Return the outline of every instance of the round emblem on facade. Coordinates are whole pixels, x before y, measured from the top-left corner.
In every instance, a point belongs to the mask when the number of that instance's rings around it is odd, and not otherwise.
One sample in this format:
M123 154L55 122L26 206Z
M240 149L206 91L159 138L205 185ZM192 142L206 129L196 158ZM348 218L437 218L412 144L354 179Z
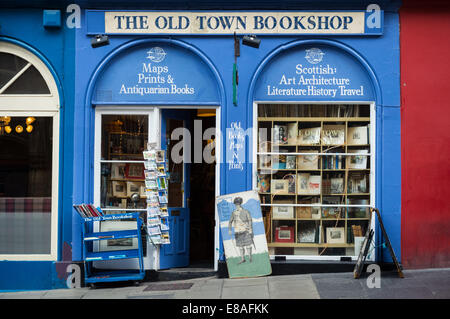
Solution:
M153 62L158 63L163 61L166 55L165 51L160 47L154 47L147 51L148 56L146 57L149 59Z
M306 55L305 57L309 63L314 64L316 64L322 61L323 55L326 53L323 53L320 49L316 48L312 48L310 49L306 49Z

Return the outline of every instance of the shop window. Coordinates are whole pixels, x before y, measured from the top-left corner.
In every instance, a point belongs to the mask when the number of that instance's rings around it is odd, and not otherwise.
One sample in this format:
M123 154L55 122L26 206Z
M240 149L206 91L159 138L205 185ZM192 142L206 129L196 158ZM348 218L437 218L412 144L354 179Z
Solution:
M122 213L128 210L140 210L145 211L146 207L144 164L143 151L147 148L148 136L148 115L102 115L101 134L101 156L100 207L107 213Z
M50 94L50 91L41 73L32 64L17 56L9 53L0 52L0 94L33 94L31 95L40 94Z
M0 42L0 237L0 259L9 260L56 260L57 236L58 179L59 109L59 97L56 84L50 72L42 61L26 49L10 43Z
M257 183L262 205L268 244L271 255L312 256L355 256L360 252L354 247L359 247L360 241L366 230L371 227L369 209L374 203L374 177L373 173L374 161L374 146L371 142L373 127L370 105L280 104L258 104L258 122Z

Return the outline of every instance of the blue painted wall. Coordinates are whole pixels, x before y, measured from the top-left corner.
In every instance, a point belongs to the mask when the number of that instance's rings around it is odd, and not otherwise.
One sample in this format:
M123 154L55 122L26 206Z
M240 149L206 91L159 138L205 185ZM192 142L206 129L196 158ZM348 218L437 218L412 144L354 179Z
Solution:
M58 29L45 29L42 25L42 5L36 2L31 8L14 9L15 4L11 2L0 10L1 37L34 48L48 63L60 85L61 102L60 127L60 154L58 248L58 260L45 262L25 261L0 261L0 290L47 289L65 286L64 261L81 259L80 227L78 216L72 209L73 203L92 202L93 196L94 110L91 105L88 85L98 68L107 56L130 41L149 39L156 41L170 38L183 43L199 56L205 57L208 61L207 66L214 74L214 81L218 91L218 99L221 105L221 126L223 130L238 121L244 130L253 126L252 104L254 91L252 86L259 80L254 76L264 60L284 45L305 40L318 39L338 42L353 50L364 59L373 71L381 92L377 105L377 205L380 209L397 256L400 257L400 98L399 75L399 34L398 13L385 11L383 36L360 36L317 37L305 36L259 36L262 40L259 50L241 45L241 55L238 59L239 81L237 97L238 105L233 105L232 68L234 60L234 42L231 36L206 37L184 36L161 37L131 36L110 36L110 45L94 49L90 45L91 37L86 35L87 31L84 19L79 30L65 28L65 7L60 7L62 15L62 27ZM243 171L229 170L226 163L222 163L220 169L220 194L244 191L252 188L252 164L245 164ZM266 3L262 6L250 2L241 4L245 9L252 8L256 10L264 8L275 9ZM387 250L377 250L378 260L390 260ZM82 4L112 9L103 1L89 2ZM305 3L294 8L311 9L316 3ZM382 2L396 10L399 4L395 1ZM345 7L353 7L361 1L348 1ZM240 9L239 5L233 4L234 9ZM219 255L224 259L222 247ZM247 157L252 155L247 149Z
M87 87L96 71L105 63L105 59L125 45L132 45L133 41L148 41L152 43L163 43L172 39L195 49L196 54L207 57L210 62L209 67L219 74L216 85L223 85L225 95L221 101L221 118L222 134L234 123L240 123L242 130L253 127L253 100L259 98L257 84L261 73L261 79L270 78L274 74L266 74L259 69L263 63L267 63L270 73L270 63L277 60L278 56L273 54L285 46L295 44L301 46L302 41L316 40L337 47L344 47L353 52L357 64L365 64L360 67L366 70L368 74L365 79L359 78L366 83L373 82L372 86L367 85L367 98L375 100L377 107L377 175L376 181L377 193L376 202L381 211L396 253L400 257L400 152L399 141L400 124L399 109L400 105L399 72L399 37L398 14L385 11L384 22L384 32L382 36L319 36L260 36L262 41L259 49L243 46L237 61L239 76L239 81L237 97L238 105L233 105L232 69L234 60L234 44L232 36L170 36L135 36L131 35L109 36L110 45L93 49L90 45L91 36L87 35L86 25L77 31L76 40L77 44L76 65L82 66L77 69L75 112L76 131L80 133L75 136L76 153L85 155L75 158L74 172L85 172L75 175L75 200L82 201L92 201L93 187L93 151L94 135L92 97L92 89ZM248 149L243 170L229 170L226 163L221 163L220 190L221 194L244 191L252 188L252 167L248 160L252 152ZM122 71L115 70L117 77L127 79L126 66ZM190 104L181 98L169 101L181 104ZM74 237L74 256L79 256L79 250ZM151 103L151 99L144 97L135 103ZM162 97L157 97L153 105L164 104ZM191 83L202 85L198 79L193 77ZM383 253L383 260L389 260L389 253ZM107 81L101 79L102 87L107 87ZM223 143L222 154L225 154L226 143ZM264 61L273 55L274 60ZM79 231L74 223L74 233Z
M73 131L73 90L67 88L74 87L74 30L64 27L65 8L61 8L62 20L62 27L47 29L43 28L43 9L9 9L1 8L0 13L0 20L1 30L0 41L7 41L24 47L41 58L53 74L59 87L60 101L60 137L59 154L60 160L59 189L58 226L58 257L56 261L0 261L0 290L48 289L65 286L65 272L58 267L59 262L63 260L71 260L72 222L71 214L72 208L72 165L73 153L72 149Z

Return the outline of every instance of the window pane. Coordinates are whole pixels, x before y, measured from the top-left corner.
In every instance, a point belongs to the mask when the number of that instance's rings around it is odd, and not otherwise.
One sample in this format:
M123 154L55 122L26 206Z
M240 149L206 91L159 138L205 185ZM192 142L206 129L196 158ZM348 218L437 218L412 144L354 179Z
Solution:
M148 138L148 115L102 115L102 147L101 156L102 160L143 160L143 152L146 147Z
M101 156L102 160L111 160L119 162L101 164L101 180L100 199L101 207L108 213L120 213L124 211L116 210L108 211L108 209L117 209L121 208L128 209L146 209L144 164L135 161L143 161L143 152L147 145L148 137L148 115L102 115L102 129Z
M9 124L12 129L9 134L3 126L0 135L0 194L0 254L50 254L51 227L52 153L52 142L53 122L51 117L37 117L32 124L33 128L29 133L26 129L26 117L11 117Z
M34 66L30 66L27 70L6 89L2 94L49 94L50 91L44 79L37 69Z
M27 64L27 61L15 55L7 53L0 52L0 89L15 75Z

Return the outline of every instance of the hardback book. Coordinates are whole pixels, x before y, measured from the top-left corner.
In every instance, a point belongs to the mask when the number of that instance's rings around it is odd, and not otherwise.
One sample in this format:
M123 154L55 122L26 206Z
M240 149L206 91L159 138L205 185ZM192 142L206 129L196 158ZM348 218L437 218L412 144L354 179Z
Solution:
M367 167L367 162L368 156L366 155L351 155L347 157L347 168L350 169L366 169ZM368 154L368 150L348 150L347 152L349 153L364 154Z
M288 193L291 194L296 194L296 175L294 174L288 174L290 175L285 175L285 179L289 180L288 181Z
M368 179L367 175L363 172L351 172L353 173L349 174L347 186L347 191L349 194L362 193L368 193Z
M296 212L297 218L304 218L308 219L313 217L312 216L311 206L298 206ZM302 200L298 202L300 203L298 204L311 204L311 200Z
M369 217L370 209L369 207L348 207L348 217L351 218L365 218ZM367 199L355 199L351 198L353 199L348 199L347 201L349 205L369 205L369 200Z
M347 132L347 144L350 145L367 145L368 143L368 127L366 126L359 126L357 127L348 127Z
M321 187L321 176L319 175L312 175L308 173L299 173L298 176L297 189L297 193L303 195L320 195Z
M319 157L318 155L298 155L297 158L297 169L302 170L311 170L318 169L318 165ZM299 152L304 153L318 153L318 151L316 150L302 150Z
M345 125L324 125L322 131L322 144L325 145L343 145L345 142Z
M298 136L298 144L301 145L315 145L320 144L320 136L321 128L319 127L314 127L312 128L307 128L299 129Z
M296 122L294 123L288 123L287 126L287 143L289 144L293 144L293 145L297 144L298 132L298 123Z
M287 155L286 158L286 169L296 169L296 160L297 156L293 155Z
M331 178L330 183L330 193L333 194L340 194L344 192L344 178L342 177L337 177L335 178Z
M314 195L320 195L321 189L321 176L319 175L310 175L308 182L308 184L309 194Z
M286 169L286 164L287 156L285 155L275 155L277 156L272 156L272 169ZM280 152L282 152L281 150Z
M273 143L276 144L286 144L288 143L287 130L287 125L274 125L273 130Z
M266 174L259 174L258 177L258 191L261 193L266 193L270 192L270 175Z
M317 230L318 230L315 222L300 222L298 226L298 242L301 243L314 243L316 240L316 234Z
M297 174L297 193L300 194L306 195L309 194L309 190L308 183L310 175L309 173L301 173Z

